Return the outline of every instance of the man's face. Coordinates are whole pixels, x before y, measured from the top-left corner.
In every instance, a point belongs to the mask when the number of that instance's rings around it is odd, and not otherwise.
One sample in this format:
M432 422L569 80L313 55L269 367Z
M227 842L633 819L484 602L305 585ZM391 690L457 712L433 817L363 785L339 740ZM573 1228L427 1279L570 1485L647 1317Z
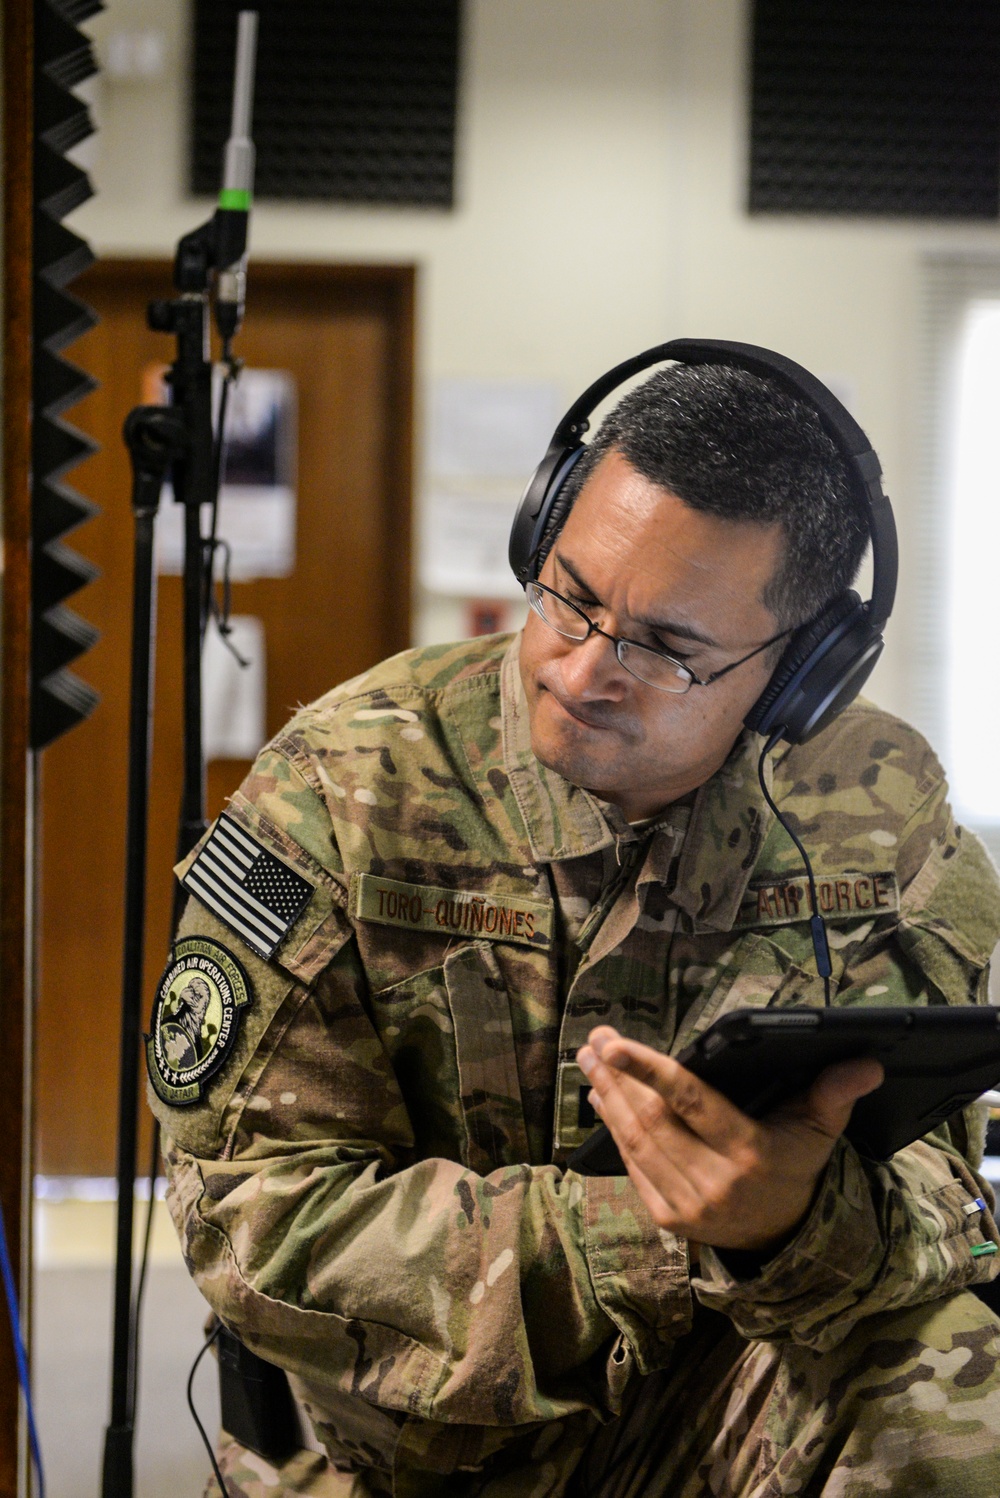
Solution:
M610 451L585 482L539 580L579 604L602 630L669 653L703 679L777 634L779 625L760 599L779 562L783 539L780 527L727 521L693 510L672 493L642 478L619 452ZM637 680L620 667L612 643L596 634L579 644L557 634L530 612L521 645L520 668L529 710L532 747L538 759L570 781L619 806L628 820L641 820L705 782L722 765L771 673L772 652L766 651L705 688L693 683L685 695L667 694Z

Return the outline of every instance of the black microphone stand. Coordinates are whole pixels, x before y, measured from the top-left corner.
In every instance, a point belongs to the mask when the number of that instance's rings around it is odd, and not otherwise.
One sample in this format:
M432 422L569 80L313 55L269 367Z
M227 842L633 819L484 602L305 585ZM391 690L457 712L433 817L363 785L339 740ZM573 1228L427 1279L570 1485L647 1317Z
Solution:
M184 770L178 837L178 859L192 847L205 828L204 779L201 734L201 660L205 561L200 532L201 504L212 501L214 475L208 316L209 236L200 230L180 242L174 271L180 297L150 306L149 325L177 336L177 356L170 372L172 406L139 406L127 417L124 433L132 464L135 525L125 904L117 1157L117 1216L111 1418L104 1441L103 1498L129 1498L133 1490L135 1343L132 1285L132 1254L145 918L145 898L153 654L156 624L156 595L153 556L154 528L162 484L171 469L175 496L184 505L183 664ZM194 254L190 242L200 236L204 242ZM201 291L194 288L199 274L204 279Z
M216 282L216 309L230 378L235 372L230 340L242 321L243 272L252 170L249 124L257 14L245 11L240 17L234 104L242 113L243 181L224 181L220 206L210 220L179 240L174 263L175 298L149 304L149 327L175 336L178 348L168 376L172 405L136 407L125 420L124 435L132 464L135 525L124 928L117 1163L117 1220L110 1422L105 1433L101 1498L133 1498L139 1289L134 1296L132 1257L145 918L145 886L152 713L152 672L156 622L154 531L162 484L171 472L175 498L184 508L183 616L183 777L176 858L183 859L205 831L205 772L202 739L201 652L211 597L212 548L201 535L202 505L215 506L221 469L222 432L213 437L209 293ZM172 930L180 917L180 887L175 885Z

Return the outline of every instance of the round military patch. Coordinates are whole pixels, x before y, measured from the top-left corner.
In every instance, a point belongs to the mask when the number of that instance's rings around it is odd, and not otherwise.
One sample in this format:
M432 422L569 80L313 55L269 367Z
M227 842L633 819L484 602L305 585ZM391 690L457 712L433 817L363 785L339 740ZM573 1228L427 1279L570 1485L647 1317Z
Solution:
M153 1010L150 1036L146 1037L147 1065L152 1086L163 1100L175 1106L195 1103L201 1098L206 1081L221 1067L237 1036L241 1010L251 1001L247 975L236 957L219 943L198 935L177 941L159 985Z

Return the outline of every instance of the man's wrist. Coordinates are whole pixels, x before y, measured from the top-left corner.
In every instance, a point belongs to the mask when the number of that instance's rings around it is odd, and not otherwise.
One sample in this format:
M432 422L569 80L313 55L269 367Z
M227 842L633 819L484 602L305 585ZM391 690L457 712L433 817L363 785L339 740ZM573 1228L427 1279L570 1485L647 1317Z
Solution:
M791 1226L777 1236L762 1243L744 1247L723 1247L712 1245L712 1251L735 1280L742 1281L756 1278L770 1262L781 1254L803 1229L813 1210L820 1187L829 1167L828 1162L814 1184L807 1206Z

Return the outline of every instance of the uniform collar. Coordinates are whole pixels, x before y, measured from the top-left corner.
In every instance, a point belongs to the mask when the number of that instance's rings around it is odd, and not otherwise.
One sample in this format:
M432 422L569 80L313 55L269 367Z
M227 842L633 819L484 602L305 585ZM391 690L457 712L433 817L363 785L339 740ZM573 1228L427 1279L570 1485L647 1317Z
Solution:
M690 815L671 899L689 915L697 931L731 929L773 818L758 785L757 764L761 746L760 737L745 730L722 768L698 790ZM519 669L520 634L512 640L501 666L501 714L505 768L527 829L533 857L544 863L587 855L654 829L635 830L611 807L539 763L531 750L529 717ZM654 857L660 838L655 840L639 882L655 879L661 861L666 878L667 860ZM664 816L665 831L684 819L668 812ZM771 790L771 760L765 763L765 777Z

